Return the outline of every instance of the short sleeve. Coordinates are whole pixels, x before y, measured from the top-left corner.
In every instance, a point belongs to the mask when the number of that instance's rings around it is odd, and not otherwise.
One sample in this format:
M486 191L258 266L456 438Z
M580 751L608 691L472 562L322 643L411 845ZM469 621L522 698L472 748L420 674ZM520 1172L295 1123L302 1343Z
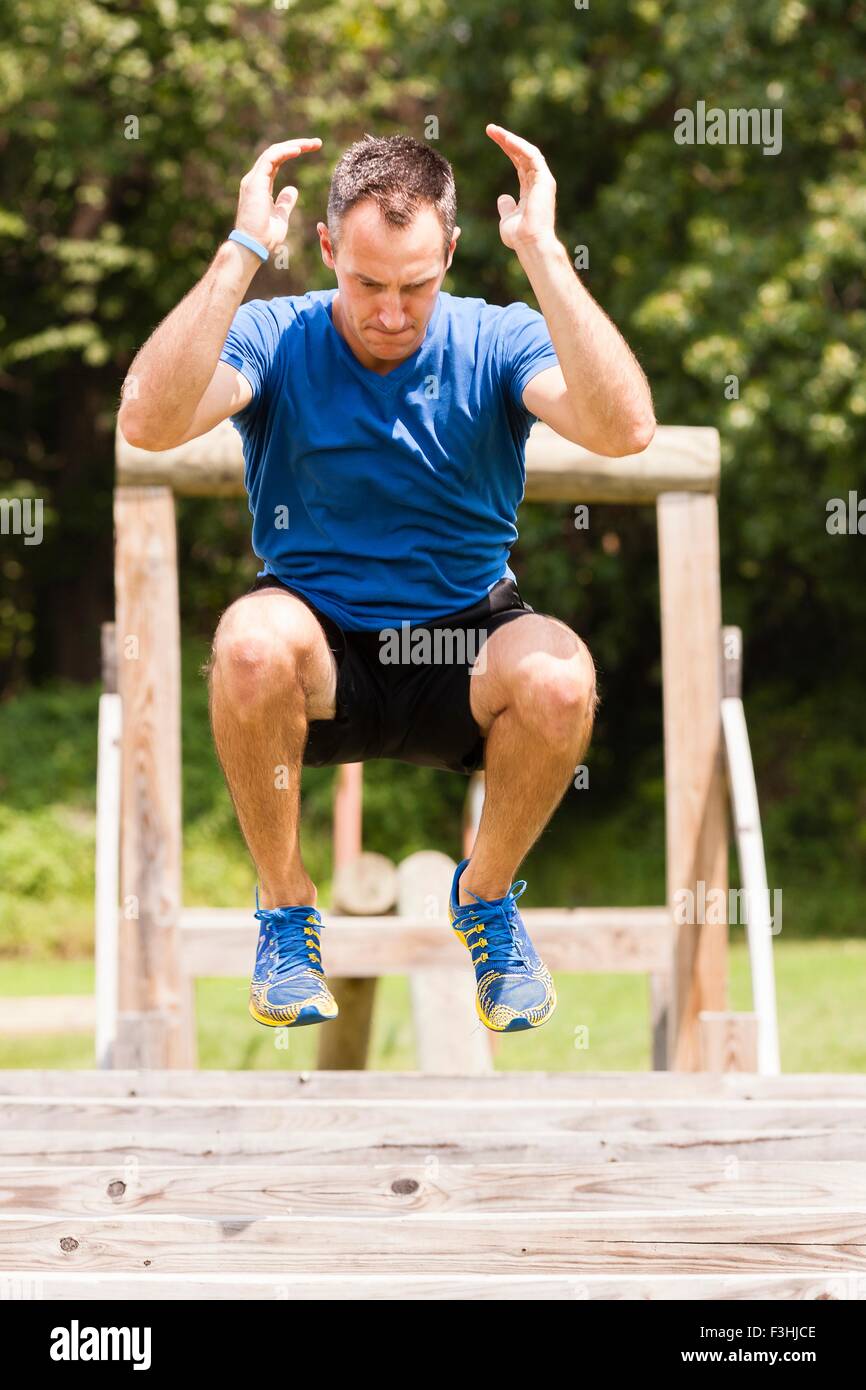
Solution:
M558 359L544 317L539 313L520 301L504 308L499 325L499 359L502 387L517 409L534 418L523 405L522 396L527 383L542 370L558 365Z
M265 389L272 366L276 357L280 334L278 322L267 300L253 300L239 306L229 330L219 360L232 366L243 374L252 388L252 405L259 401Z

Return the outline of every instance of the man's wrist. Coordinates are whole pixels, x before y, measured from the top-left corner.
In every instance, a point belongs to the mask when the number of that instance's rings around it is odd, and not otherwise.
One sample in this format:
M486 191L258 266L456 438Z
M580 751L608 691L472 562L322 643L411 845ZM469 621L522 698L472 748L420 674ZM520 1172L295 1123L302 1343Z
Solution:
M237 242L227 238L219 245L214 262L218 269L245 289L263 263L257 255Z
M259 238L246 231L241 227L236 226L229 235L228 240L243 247L256 256L260 263L266 262L270 256L270 251Z
M527 241L518 242L514 249L522 265L545 263L554 258L564 256L567 260L567 253L563 244L557 237L554 231Z

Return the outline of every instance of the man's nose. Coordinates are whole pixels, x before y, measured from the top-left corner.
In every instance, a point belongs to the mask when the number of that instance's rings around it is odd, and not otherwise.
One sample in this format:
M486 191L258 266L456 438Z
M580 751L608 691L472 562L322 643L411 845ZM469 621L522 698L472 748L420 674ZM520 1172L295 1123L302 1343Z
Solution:
M405 318L402 305L398 297L380 304L378 312L378 321L383 330L387 332L397 332L405 326Z

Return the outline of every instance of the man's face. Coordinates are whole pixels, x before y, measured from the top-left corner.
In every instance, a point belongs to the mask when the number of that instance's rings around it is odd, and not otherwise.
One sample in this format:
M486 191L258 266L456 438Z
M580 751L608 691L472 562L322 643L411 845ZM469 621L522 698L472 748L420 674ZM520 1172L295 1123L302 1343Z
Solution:
M460 229L455 227L447 259L443 257L442 226L433 205L423 205L410 226L395 229L384 221L373 199L356 204L344 218L336 259L325 223L317 224L324 263L335 272L339 288L333 306L335 324L363 365L386 372L414 353L423 341L444 276L450 266Z

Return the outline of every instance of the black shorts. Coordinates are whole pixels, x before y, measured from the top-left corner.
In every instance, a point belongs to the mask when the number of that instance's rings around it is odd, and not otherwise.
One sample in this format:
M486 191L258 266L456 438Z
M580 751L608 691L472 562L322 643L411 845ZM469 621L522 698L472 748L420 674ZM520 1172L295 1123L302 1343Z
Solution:
M523 602L516 584L510 578L501 579L478 604L454 614L421 624L380 631L345 631L304 596L271 575L257 578L249 593L271 586L283 589L305 603L319 621L338 666L335 719L310 721L303 765L317 767L387 758L469 775L483 766L484 740L470 709L471 668L487 637L500 626L535 610Z

